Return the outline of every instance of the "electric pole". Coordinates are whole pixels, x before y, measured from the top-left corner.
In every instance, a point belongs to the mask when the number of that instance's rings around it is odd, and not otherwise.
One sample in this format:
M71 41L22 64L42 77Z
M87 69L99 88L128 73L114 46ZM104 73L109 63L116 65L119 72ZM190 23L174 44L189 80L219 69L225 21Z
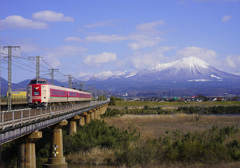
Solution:
M75 77L73 77L69 74L70 75L66 75L64 76L68 76L68 82L69 88L72 88L72 79Z
M8 48L8 58L7 56L8 60L8 111L11 111L11 96L12 98L11 91L12 75L12 51L13 47L15 49L19 48L20 50L20 46L4 46L3 49Z
M84 85L85 83L84 82L80 82L80 90L83 91L84 89Z
M44 58L43 57L37 56L35 57L29 57L29 59L34 59L35 60L36 58L36 79L39 79L40 77L40 58Z
M54 80L54 72L58 72L60 70L58 69L48 69L52 72L50 73L51 77L51 83L53 86Z

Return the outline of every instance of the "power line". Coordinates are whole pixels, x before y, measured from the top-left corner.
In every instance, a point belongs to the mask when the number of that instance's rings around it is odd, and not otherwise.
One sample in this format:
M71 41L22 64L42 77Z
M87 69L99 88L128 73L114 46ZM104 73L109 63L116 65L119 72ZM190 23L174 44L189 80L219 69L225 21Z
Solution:
M19 66L15 64L12 64L19 68L32 73L36 73L35 72L28 70Z
M48 64L44 59L42 59L44 63L48 65L50 67L51 67L52 70L54 68Z

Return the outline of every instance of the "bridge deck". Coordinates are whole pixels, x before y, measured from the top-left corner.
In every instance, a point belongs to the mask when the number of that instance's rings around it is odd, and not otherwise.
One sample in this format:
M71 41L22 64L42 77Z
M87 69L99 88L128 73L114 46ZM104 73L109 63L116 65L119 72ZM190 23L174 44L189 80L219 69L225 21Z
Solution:
M52 125L63 120L82 114L84 112L88 111L104 104L108 103L108 101L98 102L96 101L94 102L77 104L73 105L60 106L54 107L36 109L32 109L14 110L10 112L6 111L2 111L1 113L0 120L0 144L4 143L11 140L18 138L36 130L38 130Z

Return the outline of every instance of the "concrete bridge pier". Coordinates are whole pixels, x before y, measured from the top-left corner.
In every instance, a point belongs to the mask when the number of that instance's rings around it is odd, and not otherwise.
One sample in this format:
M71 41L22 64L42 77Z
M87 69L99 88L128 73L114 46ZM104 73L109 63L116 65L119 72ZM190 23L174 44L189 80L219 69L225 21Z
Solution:
M106 112L108 104L106 105L104 105L103 110L103 114Z
M83 115L85 118L85 124L91 123L90 122L90 114L86 112L84 112Z
M51 156L52 157L48 159L48 163L43 165L45 166L43 167L50 168L67 168L67 162L65 162L65 157L63 155L63 144L62 129L61 129L62 127L67 125L68 123L68 121L66 120L64 120L59 123L51 127L53 131L52 141L51 146L50 152Z
M98 116L99 109L97 108L96 108L94 113L94 117L95 119L99 119Z
M84 126L85 124L85 118L82 114L82 116L80 116L79 122L79 126Z
M90 119L92 120L96 119L94 117L94 110L95 109L91 110L88 112L90 115Z
M24 137L20 140L18 141L20 142L18 154L18 168L36 168L36 156L35 147L35 143L38 139L42 138L42 132L40 131L36 131L32 133L31 134Z
M101 105L101 108L100 113L103 114L106 112L103 110L105 110L103 105L102 107Z
M69 135L72 135L76 133L77 131L77 120L81 119L80 118L80 116L76 115L76 116L72 118L69 120L69 124L68 131Z
M101 115L100 117L101 113L101 107L99 107L98 110L98 119L101 119Z

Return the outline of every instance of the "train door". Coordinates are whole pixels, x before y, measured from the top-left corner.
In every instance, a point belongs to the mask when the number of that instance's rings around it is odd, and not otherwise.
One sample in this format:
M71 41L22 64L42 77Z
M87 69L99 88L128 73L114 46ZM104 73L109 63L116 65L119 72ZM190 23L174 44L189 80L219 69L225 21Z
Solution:
M32 87L33 86L29 85L27 87L27 99L28 103L32 103Z
M42 103L43 105L47 105L48 99L49 95L48 97L48 91L47 93L48 86L46 85L42 85L41 88L41 94L42 92L41 97Z

